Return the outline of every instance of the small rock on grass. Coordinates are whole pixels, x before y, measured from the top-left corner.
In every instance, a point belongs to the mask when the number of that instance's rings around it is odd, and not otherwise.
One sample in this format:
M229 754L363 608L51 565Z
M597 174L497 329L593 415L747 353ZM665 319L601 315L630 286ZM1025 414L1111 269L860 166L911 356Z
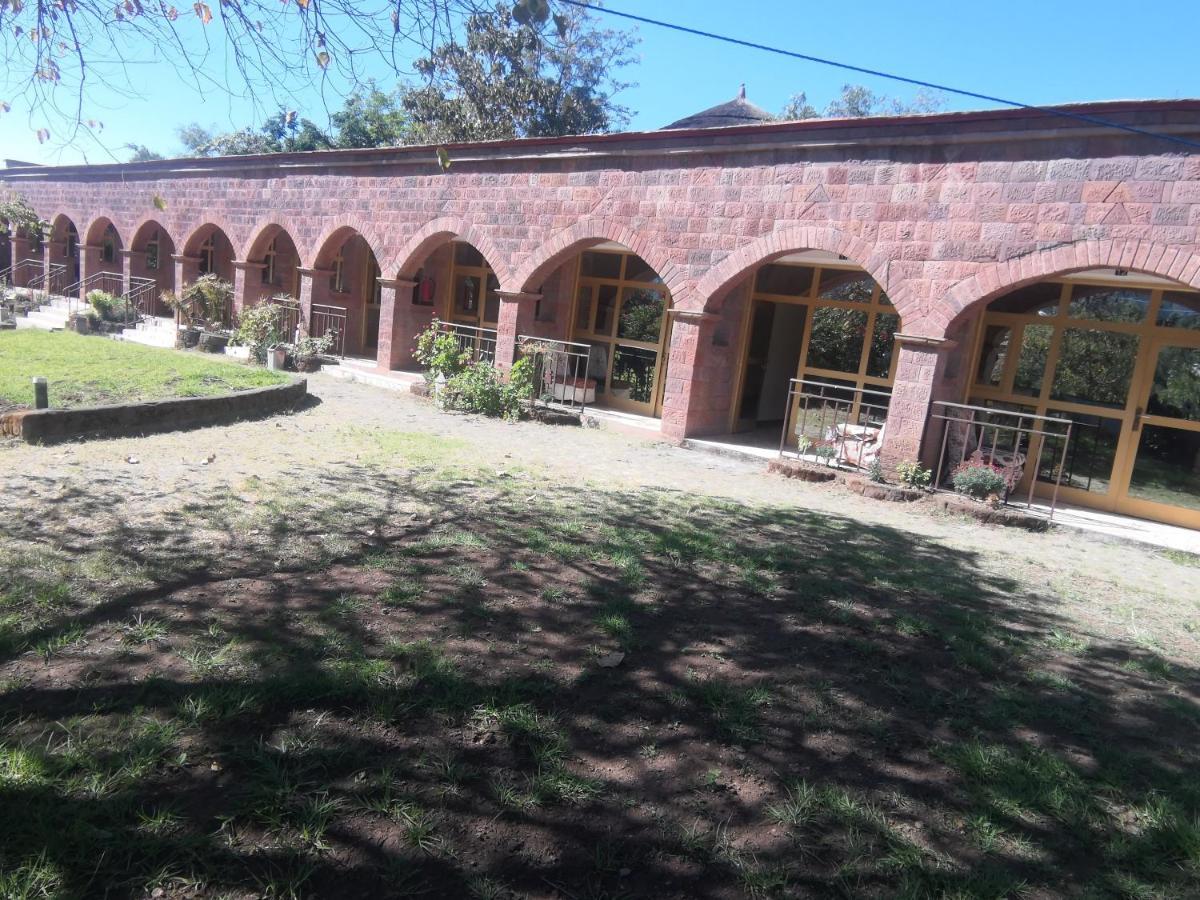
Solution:
M607 654L599 658L598 665L603 668L614 668L621 664L627 654L618 651Z

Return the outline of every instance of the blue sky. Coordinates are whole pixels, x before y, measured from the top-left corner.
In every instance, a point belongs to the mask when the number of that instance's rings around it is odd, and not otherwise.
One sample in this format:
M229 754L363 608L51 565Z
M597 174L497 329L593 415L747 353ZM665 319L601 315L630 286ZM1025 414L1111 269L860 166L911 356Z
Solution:
M1200 17L1193 0L1162 0L1142 6L1112 0L1061 2L1014 0L1004 3L927 2L919 5L865 0L855 5L784 0L686 0L607 0L610 7L852 63L1037 104L1106 99L1200 97L1200 70L1194 63L1194 38ZM623 78L638 84L621 95L621 102L635 111L632 128L650 129L733 97L745 81L749 99L776 112L793 92L804 90L819 109L849 80L898 97L912 94L906 86L640 25L639 62L625 70ZM175 128L192 121L222 130L260 122L251 102L212 92L204 98L180 81L169 64L138 66L138 98L109 97L89 114L105 122L101 140L124 160L124 143L142 143L167 154L179 151ZM65 149L39 145L19 107L0 121L0 156L43 162L111 161L112 157L90 140ZM325 119L318 98L312 94L299 109L319 122ZM979 108L984 103L948 96L949 109Z

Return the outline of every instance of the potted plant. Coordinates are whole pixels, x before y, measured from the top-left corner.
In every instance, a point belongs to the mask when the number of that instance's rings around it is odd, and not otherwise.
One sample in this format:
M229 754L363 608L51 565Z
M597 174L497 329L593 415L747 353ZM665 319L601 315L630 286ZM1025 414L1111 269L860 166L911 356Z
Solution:
M187 348L199 345L210 352L223 352L230 336L230 331L226 325L233 298L233 285L210 273L185 286L179 294L163 292L162 301L174 311L181 326L176 345Z
M293 362L298 372L315 372L320 370L323 355L329 352L333 344L333 339L329 336L314 337L304 337L297 341L292 350Z

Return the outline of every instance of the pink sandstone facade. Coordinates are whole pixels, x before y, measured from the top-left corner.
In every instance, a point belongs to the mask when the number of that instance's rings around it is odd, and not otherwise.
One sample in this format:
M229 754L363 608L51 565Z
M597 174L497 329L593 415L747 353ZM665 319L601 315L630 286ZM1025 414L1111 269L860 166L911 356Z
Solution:
M661 430L673 440L728 431L750 273L789 252L816 250L840 255L861 267L880 284L902 317L884 453L891 461L919 454L931 400L963 400L966 338L988 300L1038 279L1099 267L1145 272L1200 289L1200 155L1179 144L1039 112L997 111L892 119L814 121L714 129L591 136L451 146L451 168L442 173L431 147L4 170L0 179L54 225L43 255L48 263L66 256L71 222L78 241L81 276L100 267L101 238L111 224L122 243L119 253L126 275L146 274L149 234L157 234L156 253L173 262L154 273L164 287L195 278L207 234L229 242L214 267L235 283L240 306L279 290L296 293L303 308L337 300L335 266L372 255L379 269L378 345L347 348L376 356L382 369L409 365L412 339L433 314L414 294L415 276L447 266L450 240L467 241L483 255L499 283L498 361L511 361L517 333L564 337L572 288L567 265L590 245L618 243L642 257L662 277L673 298ZM1200 142L1200 101L1151 101L1089 105L1075 111L1167 135ZM262 274L267 244L295 275L268 284ZM15 261L31 252L30 241L17 237L10 252Z

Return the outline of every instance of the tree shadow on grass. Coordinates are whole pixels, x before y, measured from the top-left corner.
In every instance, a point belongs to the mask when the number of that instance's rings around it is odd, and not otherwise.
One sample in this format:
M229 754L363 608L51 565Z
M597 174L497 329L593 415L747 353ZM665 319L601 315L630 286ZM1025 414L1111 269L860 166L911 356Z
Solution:
M592 493L510 478L487 484L435 470L406 473L349 465L234 491L125 497L121 479L42 485L42 500L0 525L8 590L0 603L0 784L5 808L23 811L0 822L0 894L45 881L64 895L247 892L325 896L418 893L499 896L506 890L565 896L928 895L1006 896L1019 890L1187 893L1200 867L1200 790L1194 770L1197 671L1111 639L1080 635L1049 594L991 569L991 561L910 533L837 516L709 501L663 491Z

